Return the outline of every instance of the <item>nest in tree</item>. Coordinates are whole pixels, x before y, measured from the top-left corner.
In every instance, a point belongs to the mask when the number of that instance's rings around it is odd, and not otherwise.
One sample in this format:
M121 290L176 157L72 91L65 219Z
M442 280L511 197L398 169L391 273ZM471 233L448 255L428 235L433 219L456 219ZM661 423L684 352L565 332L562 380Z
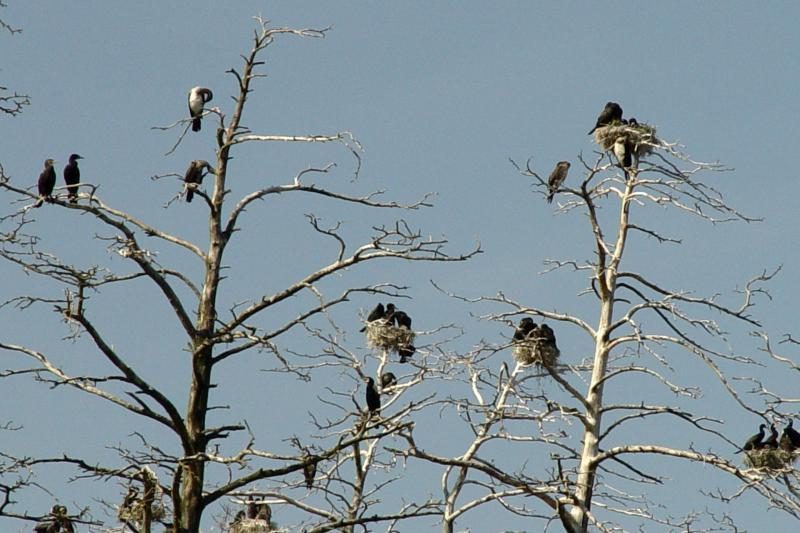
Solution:
M379 319L366 324L366 337L368 345L373 348L383 349L396 352L402 348L407 348L412 345L416 334L411 330L405 327L394 326L385 319Z
M560 354L560 352L556 345L544 338L540 337L529 337L520 341L515 341L512 350L512 354L515 360L521 364L530 365L534 364L549 367L554 366Z
M595 142L604 150L612 150L618 137L622 137L626 139L626 143L634 147L634 155L638 158L652 153L654 148L661 143L656 136L656 128L646 123L640 123L632 125L621 123L623 122L615 121L608 125L597 128L594 133Z
M268 521L261 519L254 519L244 518L230 525L230 533L268 533L274 530L272 526Z
M119 507L118 517L121 521L135 524L141 527L144 523L144 503L140 498L124 506ZM166 512L159 496L152 504L150 509L152 521L162 521L166 516Z
M763 448L755 450L747 451L746 450L744 460L745 465L752 468L771 469L782 469L792 464L796 458L793 452L781 449L767 448Z

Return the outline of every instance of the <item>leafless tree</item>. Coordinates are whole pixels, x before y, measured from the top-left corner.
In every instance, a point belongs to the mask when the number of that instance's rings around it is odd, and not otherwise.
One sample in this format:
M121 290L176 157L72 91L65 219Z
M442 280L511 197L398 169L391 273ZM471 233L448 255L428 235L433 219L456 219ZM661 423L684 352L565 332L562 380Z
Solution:
M53 308L67 327L66 340L90 339L93 371L72 369L74 361L3 337L0 348L16 362L4 366L3 379L30 377L53 389L51 396L66 387L99 398L164 431L163 442L136 430L132 437L138 446L116 444L123 436L110 439L119 459L115 464L53 452L51 457L7 457L5 471L34 471L55 463L75 468L75 478L106 482L101 499L126 530L149 531L157 521L178 533L198 532L204 515L215 503L256 501L298 509L304 517L284 531L353 531L357 524L398 521L440 513L440 506L428 497L412 494L401 504L382 501L380 493L392 476L368 477L397 467L381 443L412 434L411 415L432 404L429 397L405 401L404 394L430 373L424 361L435 356L435 349L420 349L417 360L394 388L380 416L369 416L361 400L367 361L378 364L378 378L390 354L382 351L362 358L344 339L333 312L358 295L405 298L402 285L353 283L342 292L329 296L325 283L334 278L349 277L364 263L379 260L446 262L466 260L481 249L451 256L446 241L427 237L404 220L371 228L372 236L356 245L341 223L327 224L313 214L307 215L310 232L335 251L326 262L296 266L297 278L282 288L260 294L256 285L246 301L235 301L223 281L236 275L236 264L225 263L230 244L235 243L243 216L269 198L270 202L302 194L361 209L412 211L429 206L427 195L410 204L383 200L382 191L357 196L324 181L335 165L308 166L282 184L266 185L231 201L231 186L237 179L229 166L235 152L257 143L323 143L343 145L354 158L357 178L361 159L359 143L346 131L327 135L282 135L255 133L245 119L246 106L254 96L256 80L264 76L262 55L281 36L322 38L328 30L276 28L259 18L252 45L240 68L228 70L235 82L232 109L206 108L206 123L217 122L215 161L207 165L206 186L191 184L207 210L208 240L197 243L104 201L96 187L83 183L78 203L70 203L59 188L45 210L59 210L65 219L82 216L93 219L97 234L74 235L76 246L110 251L108 264L80 265L48 249L48 229L37 223L36 194L1 174L0 188L17 198L17 209L1 218L0 258L54 284L50 295L23 293L8 299L2 306L19 308L33 318L43 306ZM248 423L223 418L212 398L215 387L235 386L216 381L222 365L241 364L252 353L270 354L273 371L310 381L322 371L334 372L339 384L326 388L329 397L320 396L321 405L339 414L312 414L316 435L275 434L293 449L269 449L259 444ZM179 396L158 386L139 369L126 349L125 339L105 330L101 315L106 293L129 289L127 300L113 304L122 313L128 305L133 316L142 311L142 282L156 289L157 298L166 304L187 345L183 359L186 388ZM23 487L4 483L0 510L4 516L35 520L42 516L30 514L15 501ZM108 529L109 523L88 508L70 510L73 520ZM190 121L187 117L159 130L178 133L172 154L185 138ZM321 344L321 351L294 348L286 339L298 333ZM307 490L320 490L324 496L319 505L306 501ZM178 250L196 262L191 268L177 264ZM265 260L252 249L252 262ZM218 520L227 527L229 520L223 513Z
M22 112L23 108L31 103L28 95L22 94L15 91L9 92L8 88L0 84L0 112L8 115L15 116ZM14 27L0 17L0 30L6 30L11 36L22 33L22 29ZM0 1L0 8L7 7L5 2Z
M777 354L752 310L758 301L770 298L764 285L781 269L759 273L730 295L700 295L683 287L673 288L644 271L628 268L623 258L633 245L666 248L665 260L678 267L679 238L649 220L655 209L667 209L709 223L756 221L729 205L709 180L726 168L692 160L675 145L657 139L648 126L636 126L630 133L641 145L629 143L637 152L625 168L615 156L605 130L628 128L614 125L599 131L597 159L582 162L582 178L569 180L558 190L556 215L584 217L594 245L589 259L555 259L546 261L546 274L573 272L587 281L578 295L590 300L583 314L558 310L571 305L539 302L534 307L505 294L469 297L443 287L439 290L470 305L494 308L480 318L514 327L522 316L548 324L581 351L567 353L549 364L507 363L508 352L519 347L521 341L483 342L459 358L467 393L449 402L475 437L455 456L437 452L434 446L406 435L406 446L395 453L446 467L442 480L444 533L452 533L458 520L469 511L493 503L516 515L542 521L535 529L563 528L566 532L611 531L656 527L698 531L737 530L733 519L725 510L712 514L707 503L732 502L749 493L761 495L769 506L800 519L794 451L778 465L757 468L740 447L761 419L767 423L793 418L780 408L796 402L789 391L771 390L757 376L775 360L795 371L800 368L791 356ZM693 463L721 473L727 489L698 483L708 498L676 518L676 510L665 511L652 493L670 482L664 472L666 458ZM763 341L764 358L751 342L742 352L730 347L736 330L751 332ZM730 402L750 416L724 421L708 399ZM546 197L548 185L529 162L523 167L513 164ZM531 457L522 465L505 457Z

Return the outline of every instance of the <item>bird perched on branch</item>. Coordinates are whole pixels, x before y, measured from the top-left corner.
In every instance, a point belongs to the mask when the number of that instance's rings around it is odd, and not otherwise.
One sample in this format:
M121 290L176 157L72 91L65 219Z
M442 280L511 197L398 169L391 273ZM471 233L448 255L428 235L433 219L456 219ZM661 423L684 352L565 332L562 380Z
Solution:
M386 372L381 375L381 387L382 391L389 388L394 387L397 383L397 379L395 375L391 372Z
M598 128L609 124L615 121L621 121L622 119L623 111L620 105L614 102L607 102L597 119L595 126L587 134L592 134Z
M78 197L78 185L80 182L80 171L77 160L84 157L74 153L69 156L69 161L63 170L63 175L67 188L69 201L74 204L77 203Z
M366 401L368 409L371 414L380 414L381 403L380 396L375 386L374 378L368 376L367 380L366 397Z
M316 461L310 463L305 465L303 469L305 485L306 485L307 489L312 489L316 474L317 469L317 465Z
M386 311L382 303L380 301L366 318L366 322L369 323L385 318ZM366 331L366 325L360 329L360 333ZM393 304L388 304L390 305L394 308Z
M416 351L415 346L410 344L398 347L397 352L400 357L400 363L407 363L408 359L412 357Z
M35 533L75 533L74 525L68 516L66 506L56 504L52 507L49 516L40 521L34 528Z
M742 448L745 451L750 451L757 450L763 448L762 438L764 437L766 426L765 424L760 424L758 433L748 438Z
M184 180L186 191L186 199L187 203L191 202L193 198L195 189L201 184L204 176L204 170L211 168L209 163L204 160L193 160L190 164L185 173Z
M559 161L551 173L548 180L549 193L547 199L548 203L552 203L553 198L557 191L566 179L570 167L570 163L566 161Z
M213 99L213 94L210 89L198 86L191 89L188 96L188 104L192 121L192 130L196 132L201 130L201 121L205 104Z
M788 424L783 430L779 443L781 448L787 451L793 451L800 448L800 433L793 429L793 420L789 420Z
M34 207L40 207L44 201L52 204L53 200L52 194L56 183L56 174L54 168L55 159L46 159L44 162L44 169L41 173L38 179L37 185L40 198L34 205Z

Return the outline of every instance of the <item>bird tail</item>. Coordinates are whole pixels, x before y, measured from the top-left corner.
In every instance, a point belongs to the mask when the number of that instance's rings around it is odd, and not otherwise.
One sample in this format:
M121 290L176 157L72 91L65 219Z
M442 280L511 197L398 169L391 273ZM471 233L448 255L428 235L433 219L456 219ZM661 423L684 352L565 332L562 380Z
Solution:
M587 134L588 135L590 135L594 133L597 128L597 126L593 127Z
M555 192L556 191L552 191L548 194L547 201L548 203L552 203Z
M192 129L195 133L201 130L201 118L197 117L199 118L194 118L192 122Z
M186 197L186 201L187 203L191 203L193 199L194 193L194 191L190 188L188 189L187 190Z

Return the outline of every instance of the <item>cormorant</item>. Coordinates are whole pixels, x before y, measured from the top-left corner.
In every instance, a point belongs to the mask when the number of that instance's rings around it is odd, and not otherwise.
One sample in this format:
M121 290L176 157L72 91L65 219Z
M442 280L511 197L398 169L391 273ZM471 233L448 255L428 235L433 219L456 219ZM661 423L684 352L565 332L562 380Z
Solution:
M396 307L393 303L389 303L386 305L385 312L383 317L387 322L388 324L392 324L394 321L394 316L396 311Z
M305 483L307 489L311 489L316 475L317 466L317 462L315 461L304 466L303 470Z
M525 317L521 319L519 324L514 333L513 338L514 341L519 341L523 340L532 332L538 327L530 317Z
M410 330L412 321L411 317L407 313L398 310L393 313L393 320L397 325L399 327L403 327Z
M77 203L78 197L78 185L80 182L80 171L77 160L84 158L77 154L71 154L69 157L69 161L63 170L63 175L67 188L69 201L74 204Z
M800 448L800 432L793 429L793 420L789 420L788 424L783 430L780 440L780 447L787 451L793 451L796 449Z
M636 126L639 124L637 120L635 118L631 117L632 118L628 119L628 125L631 126Z
M381 375L381 385L382 393L386 389L395 386L397 383L397 379L395 375L390 372L386 372Z
M68 516L66 507L62 505L56 505L52 506L49 516L35 525L34 530L37 533L75 533L74 525Z
M566 161L559 161L551 173L548 180L549 193L547 199L548 203L552 203L553 198L560 186L562 185L566 178L570 167L570 163Z
M38 190L40 198L34 206L38 208L42 205L43 201L47 201L49 203L53 203L52 193L56 183L56 174L53 166L55 161L52 159L46 159L44 162L44 169L41 173L38 179Z
M619 136L615 141L613 148L614 153L618 160L620 165L625 169L631 168L632 158L632 154L633 148L627 138L623 136Z
M198 86L191 89L188 96L188 102L190 113L192 120L192 130L196 132L201 130L201 120L203 112L204 104L212 100L214 95L210 89Z
M538 333L539 337L544 339L548 344L557 349L556 338L554 332L550 327L543 323L538 329Z
M255 519L258 511L257 507L255 502L251 500L247 502L246 511L246 517L249 519Z
M623 111L620 105L614 102L607 102L603 110L598 117L595 126L587 134L592 134L598 128L609 124L615 121L615 120L620 121L622 120Z
M366 401L368 409L371 414L379 414L381 405L380 395L376 389L374 380L372 377L368 377L367 380L366 397Z
M400 357L400 363L406 363L408 359L412 357L416 350L415 346L409 344L409 345L402 346L398 347L397 352Z
M769 437L762 443L761 447L771 449L778 449L778 433L776 429L774 424L770 424L770 429L771 433Z
M379 302L375 307L369 314L366 319L367 323L373 322L380 319L384 318L386 312L383 304ZM366 331L366 326L360 329L360 333Z
M204 169L210 168L210 164L204 160L193 160L187 169L184 178L186 193L186 199L187 203L191 202L194 195L194 191L200 183L201 185L204 175Z
M759 424L759 433L748 438L742 448L744 451L748 451L757 450L763 448L763 444L762 441L766 427L766 424Z

